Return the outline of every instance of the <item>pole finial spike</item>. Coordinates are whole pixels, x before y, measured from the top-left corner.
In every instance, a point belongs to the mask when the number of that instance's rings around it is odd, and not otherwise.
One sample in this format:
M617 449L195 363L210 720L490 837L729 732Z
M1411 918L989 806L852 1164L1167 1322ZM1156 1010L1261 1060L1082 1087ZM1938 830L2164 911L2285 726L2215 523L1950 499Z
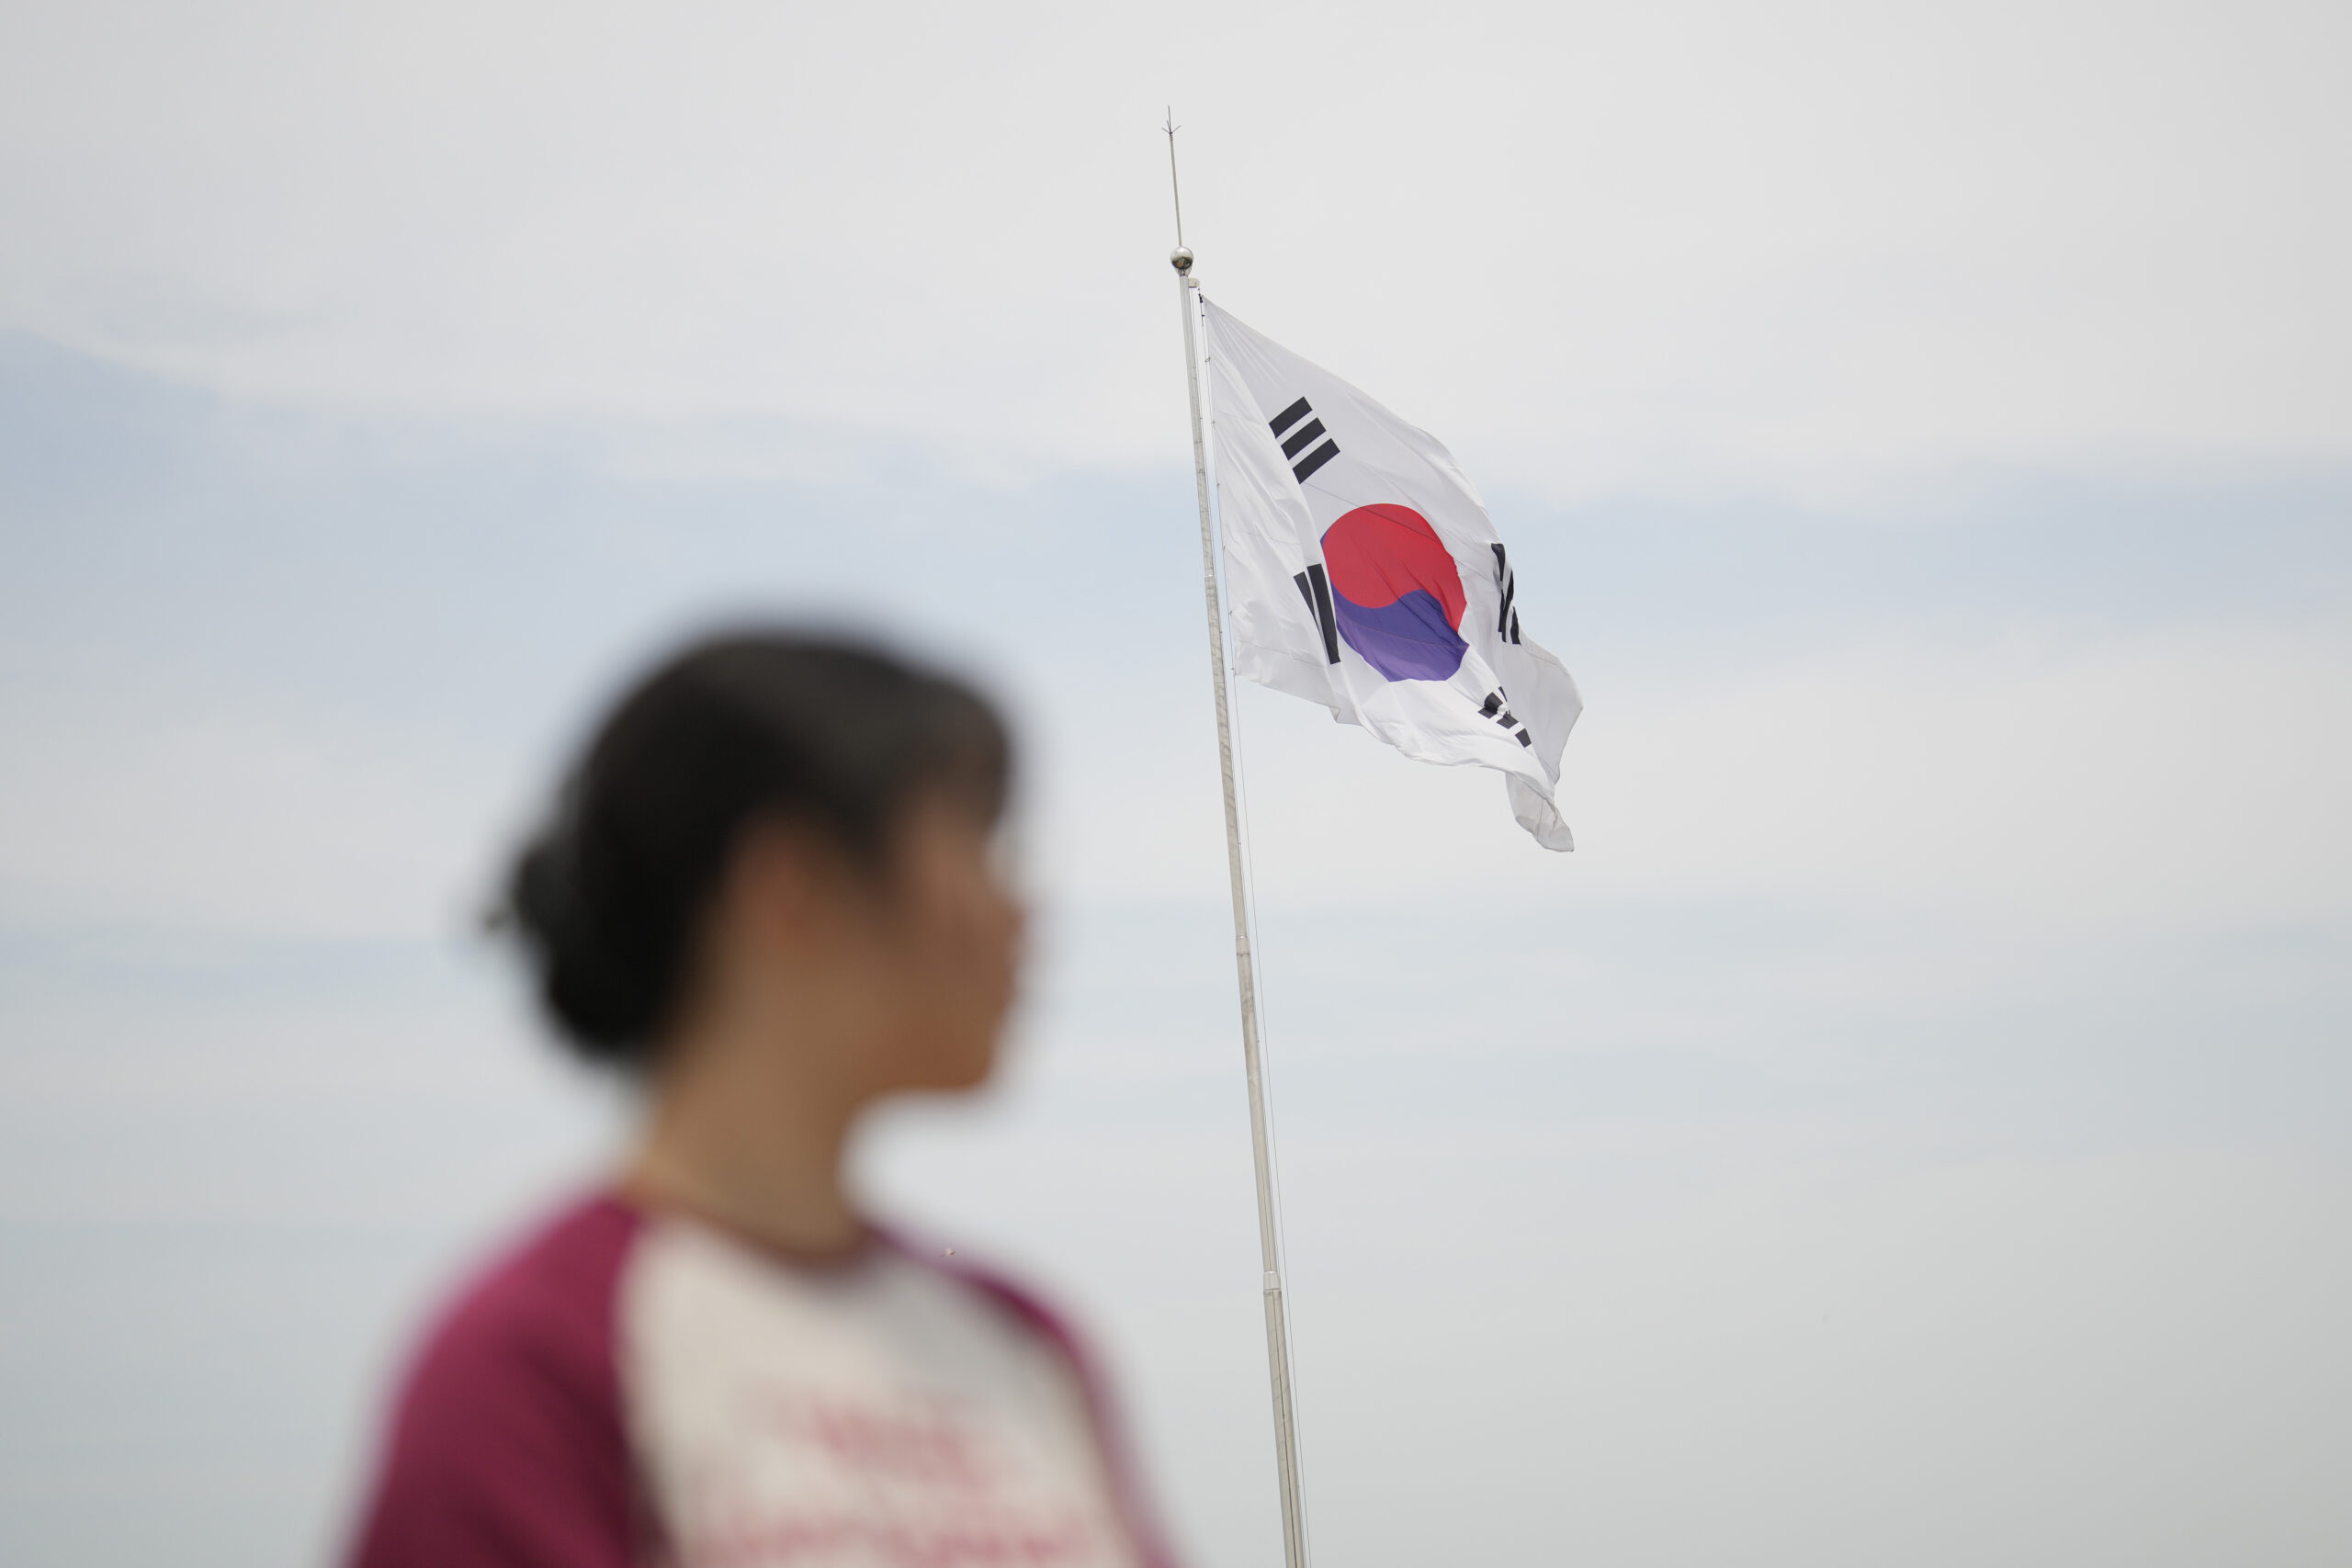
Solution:
M1172 119L1172 106L1169 106L1163 130L1168 138L1178 253L1186 258L1179 264L1171 254L1171 262L1180 273L1188 273L1191 263L1191 253L1184 249L1182 219L1181 186L1179 182L1175 144L1175 133L1180 129Z

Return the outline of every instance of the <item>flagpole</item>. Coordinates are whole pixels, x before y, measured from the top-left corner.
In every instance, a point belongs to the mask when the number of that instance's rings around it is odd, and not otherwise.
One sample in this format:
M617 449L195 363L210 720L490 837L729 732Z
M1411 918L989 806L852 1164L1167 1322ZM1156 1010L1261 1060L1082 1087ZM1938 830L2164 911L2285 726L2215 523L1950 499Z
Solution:
M1210 651L1234 925L1242 1036L1254 1163L1263 1283L1263 1300L1286 1568L1306 1568L1306 1553L1296 1450L1295 1408L1260 1039L1260 1028L1244 874L1228 694L1224 626L1211 515L1194 320L1198 285L1191 271L1193 254L1180 243L1170 257L1180 281Z

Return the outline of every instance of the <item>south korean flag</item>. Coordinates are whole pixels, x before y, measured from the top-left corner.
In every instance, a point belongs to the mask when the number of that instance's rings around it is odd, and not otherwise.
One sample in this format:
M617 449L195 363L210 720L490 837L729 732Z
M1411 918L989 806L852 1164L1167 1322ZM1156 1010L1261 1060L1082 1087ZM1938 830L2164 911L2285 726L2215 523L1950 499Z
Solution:
M1487 766L1504 772L1514 818L1546 849L1571 851L1574 840L1554 803L1564 744L1582 707L1574 681L1559 660L1522 634L1514 567L1476 490L1442 445L1331 375L1280 347L1204 299L1220 504L1236 668L1250 680L1326 705L1339 721L1359 724L1408 755L1430 762Z

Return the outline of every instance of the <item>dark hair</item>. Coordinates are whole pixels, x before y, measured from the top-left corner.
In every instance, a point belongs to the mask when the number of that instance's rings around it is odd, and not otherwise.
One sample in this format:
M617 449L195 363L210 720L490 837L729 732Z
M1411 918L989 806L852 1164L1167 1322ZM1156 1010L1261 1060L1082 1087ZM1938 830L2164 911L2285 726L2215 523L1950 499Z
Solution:
M736 841L752 821L782 817L817 825L868 865L879 865L908 798L922 787L948 787L994 819L1005 804L1011 762L1008 735L993 708L970 687L867 645L792 631L748 631L700 640L667 659L618 701L566 780L550 819L514 861L502 913L526 948L549 1016L583 1056L634 1066L645 1065L678 1001L694 937Z

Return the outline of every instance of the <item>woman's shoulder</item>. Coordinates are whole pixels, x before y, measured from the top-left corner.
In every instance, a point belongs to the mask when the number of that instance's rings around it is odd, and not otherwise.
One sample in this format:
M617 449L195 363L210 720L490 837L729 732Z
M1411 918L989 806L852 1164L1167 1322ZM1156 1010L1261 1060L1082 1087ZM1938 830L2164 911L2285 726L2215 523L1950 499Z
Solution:
M437 1359L501 1354L526 1344L559 1351L566 1348L603 1358L610 1353L617 1282L643 1222L639 1211L611 1194L597 1193L567 1203L526 1232L479 1270L447 1304L428 1337L417 1371L428 1371Z
M1000 1267L914 1235L895 1225L877 1225L874 1235L880 1249L957 1294L977 1302L1046 1345L1082 1374L1091 1377L1092 1359L1070 1319L1030 1284Z
M1073 1320L1025 1280L956 1248L920 1239L894 1227L877 1231L882 1245L910 1264L978 1303L1016 1328L1066 1371L1102 1461L1115 1505L1146 1568L1170 1568L1176 1559L1148 1495L1125 1419L1103 1366Z
M636 1554L630 1467L615 1355L616 1295L641 1221L633 1209L601 1194L569 1204L504 1251L461 1289L429 1330L404 1379L354 1561L364 1568L400 1568L424 1562L627 1563Z

